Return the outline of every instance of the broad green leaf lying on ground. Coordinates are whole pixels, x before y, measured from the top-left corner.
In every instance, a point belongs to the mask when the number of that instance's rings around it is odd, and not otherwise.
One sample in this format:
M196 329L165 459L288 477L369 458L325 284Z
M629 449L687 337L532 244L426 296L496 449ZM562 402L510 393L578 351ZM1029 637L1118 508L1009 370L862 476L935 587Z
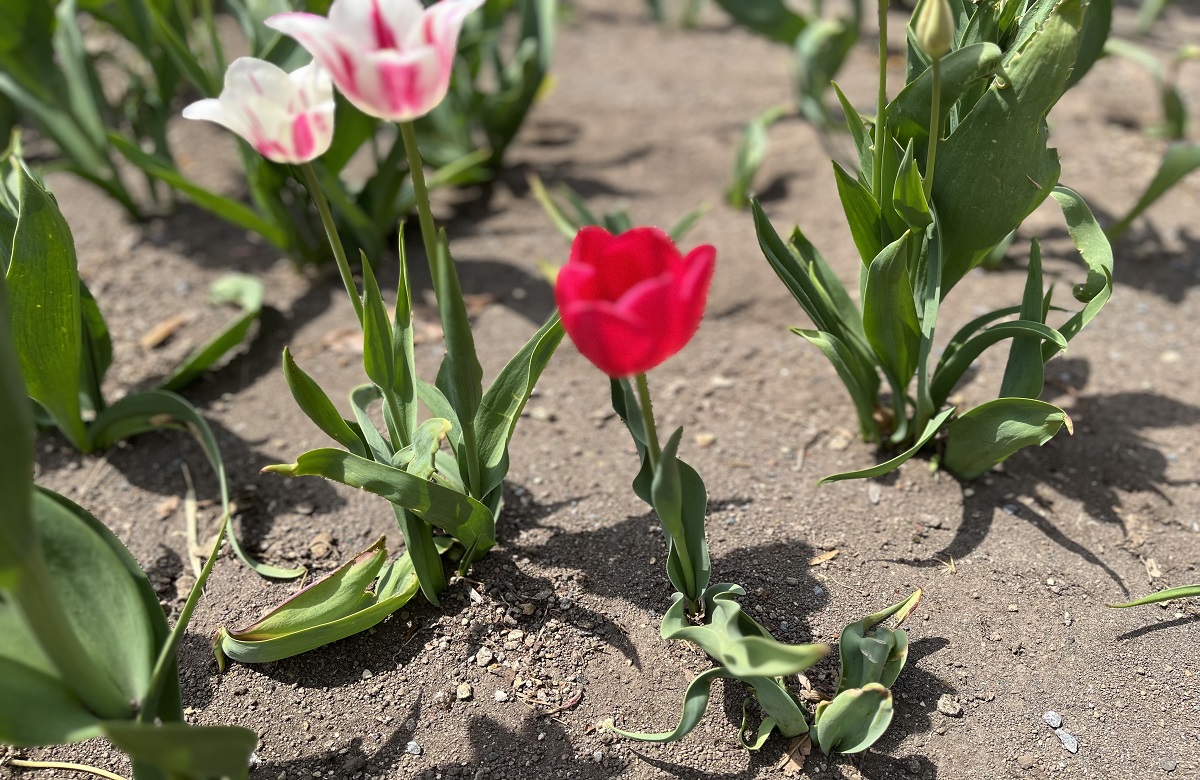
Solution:
M304 588L246 628L238 630L218 628L213 649L222 670L227 658L244 663L263 663L293 656L350 636L372 627L409 602L419 592L417 577L407 552L385 567L387 551L382 538L331 574Z

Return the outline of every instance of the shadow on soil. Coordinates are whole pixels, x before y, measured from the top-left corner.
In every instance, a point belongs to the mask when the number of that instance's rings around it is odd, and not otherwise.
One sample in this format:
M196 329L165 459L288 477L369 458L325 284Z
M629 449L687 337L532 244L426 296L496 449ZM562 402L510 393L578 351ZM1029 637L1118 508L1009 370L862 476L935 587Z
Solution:
M949 545L923 560L904 560L900 563L925 567L943 565L936 559L964 558L977 549L989 533L999 511L1023 519L1055 543L1103 571L1127 595L1131 592L1118 574L1088 548L1071 538L1063 518L1055 516L1054 505L1060 497L1079 504L1087 519L1124 527L1121 515L1124 494L1148 493L1170 502L1163 488L1198 484L1196 480L1175 480L1167 474L1178 454L1164 451L1147 434L1151 431L1200 423L1200 408L1155 393L1129 392L1087 396L1074 389L1086 383L1087 363L1065 360L1050 363L1047 370L1063 393L1047 392L1049 400L1064 405L1075 424L1074 436L1061 433L1044 447L1024 449L1005 462L1004 469L964 489L962 521Z

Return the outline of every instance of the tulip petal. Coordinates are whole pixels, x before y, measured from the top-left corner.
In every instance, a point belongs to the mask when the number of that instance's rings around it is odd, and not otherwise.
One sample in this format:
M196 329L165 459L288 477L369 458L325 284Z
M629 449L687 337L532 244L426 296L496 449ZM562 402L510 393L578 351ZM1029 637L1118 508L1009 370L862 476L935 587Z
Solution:
M606 374L613 377L632 376L648 369L647 362L653 358L656 346L644 323L632 320L609 303L601 301L580 301L569 304L560 311L564 328L583 355Z
M715 268L716 248L710 245L702 245L693 249L684 259L686 269L676 291L681 305L686 311L685 320L687 324L685 342L695 334L703 317Z
M347 97L357 92L358 51L346 41L354 39L348 39L338 33L333 23L324 17L306 12L290 12L270 16L264 22L265 26L293 38L311 54L316 61L329 71L335 84Z
M598 267L602 264L604 251L615 237L601 226L589 225L581 228L577 233L573 242L569 259L568 266L580 263Z
M677 249L664 232L655 228L642 227L633 229L614 237L603 250L600 264L602 268L600 279L605 299L615 302L640 281L657 276L670 268L672 260L680 256Z
M264 100L280 104L282 98L293 94L295 89L287 73L273 63L250 57L239 57L232 62L226 71L221 98L238 103L258 103Z
M421 19L420 24L409 31L406 41L407 46L412 47L423 45L432 46L438 50L440 60L445 63L452 61L457 48L457 40L466 17L472 12L483 5L484 0L442 0L427 9Z
M638 372L645 371L655 367L681 350L695 332L698 322L690 323L691 308L679 297L678 281L667 272L655 278L644 280L632 288L615 304L615 308L627 317L629 321L642 323L646 338L653 342L654 348L644 356L645 365Z
M249 134L250 128L242 115L230 112L220 100L212 98L197 101L185 107L182 112L182 116L188 119L214 122L245 138Z
M441 101L449 87L450 71L439 66L436 53L433 49L427 47L413 51L385 50L371 53L364 58L364 64L359 81L361 92L358 98L347 94L348 99L367 113L392 121L409 121L428 112Z
M330 8L329 19L335 32L348 39L361 42L367 49L395 49L404 41L413 27L417 26L424 8L418 0L335 0ZM371 40L375 45L366 45Z
M572 302L587 300L594 300L598 298L597 272L594 267L581 263L569 263L560 269L555 281L555 299L560 309Z

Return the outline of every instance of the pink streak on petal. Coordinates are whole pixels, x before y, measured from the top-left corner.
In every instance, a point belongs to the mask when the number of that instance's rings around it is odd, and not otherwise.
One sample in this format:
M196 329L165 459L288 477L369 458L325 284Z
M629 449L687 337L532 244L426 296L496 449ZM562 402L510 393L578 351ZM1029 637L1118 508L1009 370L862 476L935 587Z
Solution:
M376 49L393 49L398 48L398 43L394 34L384 18L379 8L379 0L372 0L370 14L373 31L376 41Z
M302 113L293 118L292 135L293 157L297 160L312 160L315 142L308 114Z
M419 115L424 107L422 100L428 96L420 94L421 63L407 63L379 62L378 67L381 92L390 112L397 115L410 114Z

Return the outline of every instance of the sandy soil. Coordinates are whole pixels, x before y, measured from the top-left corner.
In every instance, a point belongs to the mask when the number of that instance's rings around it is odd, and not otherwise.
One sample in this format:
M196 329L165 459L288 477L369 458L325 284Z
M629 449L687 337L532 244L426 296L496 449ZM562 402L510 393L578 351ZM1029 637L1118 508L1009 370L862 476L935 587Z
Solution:
M1200 175L1186 181L1117 247L1117 290L1107 310L1049 367L1047 399L1065 405L1077 428L968 486L916 459L886 479L816 487L819 476L873 463L880 455L855 439L853 408L824 358L786 330L806 320L759 254L749 216L720 204L740 128L751 115L789 98L789 53L730 26L713 10L698 31L659 29L647 23L640 0L581 0L561 36L553 88L510 153L511 168L489 189L441 197L466 292L496 296L475 323L485 371L490 377L552 310L552 294L537 272L537 260L563 261L567 248L528 192L527 174L569 183L602 208L625 203L641 222L667 224L702 201L715 205L686 241L718 246L718 269L706 322L692 345L652 375L662 426L688 426L683 454L708 481L715 577L747 586L746 607L785 640L832 642L843 625L922 586L927 596L911 622L912 660L897 684L897 716L888 734L865 756L809 760L806 778L1200 777L1200 611L1195 603L1114 612L1105 602L1200 580L1200 388L1194 320L1200 313ZM659 730L674 723L686 682L709 664L696 650L662 642L656 626L669 598L658 523L628 488L637 464L627 434L610 412L606 379L566 344L548 369L517 433L499 546L446 594L442 609L415 604L368 633L291 660L217 674L209 639L219 624L243 624L296 587L262 580L230 556L221 560L179 658L189 718L252 727L263 736L253 777L274 780L350 778L753 778L777 776L784 739L749 754L734 739L744 692L718 683L709 715L682 743L657 748L615 739L595 726L610 716L628 728ZM277 365L285 344L336 399L364 380L355 350L353 312L333 277L306 279L264 245L190 207L145 225L131 225L92 189L62 175L49 179L75 231L83 274L108 318L117 348L108 389L114 398L162 374L227 315L203 303L208 283L232 269L264 278L269 307L250 350L185 392L214 424L232 476L242 537L265 559L326 571L382 534L400 541L384 501L315 479L289 480L257 472L326 442L293 405ZM116 531L146 569L173 615L191 584L182 513L163 503L185 491L181 465L188 464L203 498L216 496L201 455L185 436L145 435L102 456L79 456L53 435L41 439L37 478L89 508ZM1140 130L1158 120L1151 78L1125 61L1101 62L1050 118L1066 184L1082 192L1106 222L1127 209L1156 166L1164 144ZM828 157L849 157L849 140L792 120L777 126L758 187L778 228L798 222L846 279L858 264L835 194ZM1018 302L1025 275L1016 259L996 273L973 272L946 302L943 335L986 308ZM1058 213L1048 208L1030 219L1011 255L1018 258L1033 234L1046 239L1048 273L1065 284L1080 277ZM178 131L209 178L237 191L236 171L218 165L231 143L215 129L181 124ZM1182 1L1171 7L1150 46L1161 55L1200 37L1200 7ZM873 100L871 43L856 49L839 83L864 110ZM1006 357L990 353L960 393L972 405L995 393ZM181 310L194 316L173 341L149 353L136 345L142 333ZM42 752L129 771L103 744ZM1040 717L1047 709L1061 713L1080 750L1069 754ZM1184 96L1200 111L1200 72L1185 70ZM431 335L417 349L427 377L441 348ZM817 688L831 688L837 668L828 661L808 675ZM429 280L416 250L412 273L422 296ZM397 274L391 258L382 263L385 290ZM1131 8L1120 8L1118 30L1131 30ZM835 549L837 558L813 567L809 559Z

